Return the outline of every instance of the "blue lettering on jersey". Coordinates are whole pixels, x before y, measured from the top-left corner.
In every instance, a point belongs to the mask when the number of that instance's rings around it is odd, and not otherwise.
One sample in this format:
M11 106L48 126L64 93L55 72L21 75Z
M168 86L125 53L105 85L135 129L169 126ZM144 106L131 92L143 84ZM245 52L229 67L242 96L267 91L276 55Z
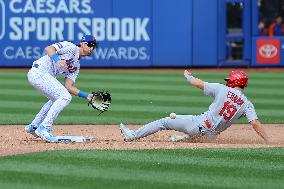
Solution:
M60 50L62 47L63 49L63 45L60 43L56 43L56 44Z
M75 59L68 59L70 60L66 60L66 63L68 67L67 69L70 73L74 73L78 68L73 66L72 63L73 65L75 61L73 60Z

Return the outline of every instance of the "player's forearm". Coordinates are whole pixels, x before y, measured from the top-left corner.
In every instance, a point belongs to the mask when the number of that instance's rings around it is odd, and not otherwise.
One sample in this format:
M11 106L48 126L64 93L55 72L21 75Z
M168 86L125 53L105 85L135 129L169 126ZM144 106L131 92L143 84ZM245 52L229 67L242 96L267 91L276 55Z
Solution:
M68 84L66 85L65 83L65 88L67 89L69 93L75 96L82 97L80 98L87 99L89 101L91 101L92 95L87 92L83 91L79 89L73 85L68 85Z
M80 91L79 89L73 86L74 87L69 88L69 90L68 91L72 94L76 96L78 96L78 95Z
M263 127L259 127L256 129L255 130L259 136L261 136L265 141L266 142L270 141L269 140L269 139Z
M201 79L196 78L193 76L189 76L188 78L187 76L187 81L193 85L194 86L202 90L204 90L204 81L200 80Z
M65 60L63 63L62 62L60 63L60 61L62 61L57 53L56 54L56 50L53 46L49 46L45 48L45 51L47 55L51 58L52 58L53 61L60 64L61 64L63 65L60 65L66 69L67 68L64 64Z
M50 57L52 57L55 53L56 55L56 49L52 46L47 46L45 49L46 54Z
M65 86L65 87L68 91L69 93L73 95L78 96L78 94L80 90L74 86Z
M262 125L261 127L261 123L257 120L255 120L251 122L251 124L258 135L262 137L265 141L266 142L270 141L269 140L269 138L263 127Z
M68 91L69 93L73 95L78 96L78 95L80 91L77 87L74 86L74 82L70 79L69 78L65 78L64 85L64 86Z

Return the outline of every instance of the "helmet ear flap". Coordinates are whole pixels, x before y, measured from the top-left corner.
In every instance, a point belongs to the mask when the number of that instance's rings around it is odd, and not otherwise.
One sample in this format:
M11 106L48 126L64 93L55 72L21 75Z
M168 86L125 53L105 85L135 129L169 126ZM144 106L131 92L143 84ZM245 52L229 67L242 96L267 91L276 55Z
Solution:
M233 82L229 79L225 79L226 83L226 86L231 87L233 87Z

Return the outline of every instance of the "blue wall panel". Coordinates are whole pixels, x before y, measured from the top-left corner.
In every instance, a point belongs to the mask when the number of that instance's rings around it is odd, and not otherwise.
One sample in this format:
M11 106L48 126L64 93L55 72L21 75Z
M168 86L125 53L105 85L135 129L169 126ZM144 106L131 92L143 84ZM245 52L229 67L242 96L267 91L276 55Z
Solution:
M113 58L112 54L116 55L118 53L112 53L112 41L107 40L106 34L108 30L106 29L107 19L109 18L113 18L113 0L95 0L97 1L93 1L90 5L90 10L91 8L90 14L85 15L84 13L83 16L88 18L91 22L91 26L89 28L90 32L83 32L88 34L92 34L96 36L98 41L99 41L99 47L91 57L83 57L81 62L80 63L82 67L111 67L112 65ZM77 42L80 38L78 35ZM77 13L76 17L80 16ZM79 31L77 32L81 32L83 31Z
M218 64L217 57L217 53L218 53L217 49L218 45L217 36L218 36L217 29L218 22L217 21L218 0L194 0L193 7L193 23L194 27L193 28L193 66L215 66ZM206 9L205 7L206 4Z
M127 59L123 58L117 59L112 61L112 66L117 67L149 67L151 64L151 58L152 34L152 0L118 0L113 0L113 17L120 19L121 25L127 26L127 30L122 29L120 35L125 36L120 38L120 40L113 42L112 45L114 49L117 49L117 52L124 52L120 55L128 58Z
M172 0L154 0L153 3L153 66L189 66L192 62L192 0L177 0L173 2Z
M222 11L222 10L226 10L226 2L223 1L225 0L218 0L218 8L217 13L218 11L218 32L217 30L218 36L217 35L218 39L218 62L225 62L226 58L226 37L225 39L226 33L226 11Z

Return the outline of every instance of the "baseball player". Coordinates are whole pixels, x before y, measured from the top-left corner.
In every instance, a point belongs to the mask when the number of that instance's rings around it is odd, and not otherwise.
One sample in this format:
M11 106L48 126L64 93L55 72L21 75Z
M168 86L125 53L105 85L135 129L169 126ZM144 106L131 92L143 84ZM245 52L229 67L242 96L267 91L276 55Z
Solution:
M46 55L33 62L33 64L27 75L29 83L38 90L38 91L49 99L47 103L45 103L39 112L31 123L25 127L25 131L46 141L53 142L54 137L51 132L51 130L53 123L59 114L70 102L72 98L71 94L85 99L91 101L93 95L78 89L74 85L76 79L79 73L80 67L80 58L86 56L90 56L97 46L97 42L94 36L90 35L84 35L78 45L76 45L67 41L59 42L46 47L45 49ZM64 76L64 84L60 83L56 78L58 76Z
M235 70L230 72L228 77L225 78L226 84L212 83L205 82L193 76L190 71L186 70L184 72L184 76L190 84L204 91L204 94L213 98L213 103L209 106L209 110L199 115L176 115L176 117L166 117L149 123L135 131L131 130L121 123L119 127L123 136L125 141L130 141L144 137L162 130L174 130L186 133L185 135L172 138L172 141L176 141L183 140L189 137L194 137L205 136L211 140L217 138L217 135L229 127L238 119L243 116L245 116L256 132L268 143L268 137L264 129L259 121L253 105L248 99L243 92L244 88L247 87L248 81L248 76L243 70Z

